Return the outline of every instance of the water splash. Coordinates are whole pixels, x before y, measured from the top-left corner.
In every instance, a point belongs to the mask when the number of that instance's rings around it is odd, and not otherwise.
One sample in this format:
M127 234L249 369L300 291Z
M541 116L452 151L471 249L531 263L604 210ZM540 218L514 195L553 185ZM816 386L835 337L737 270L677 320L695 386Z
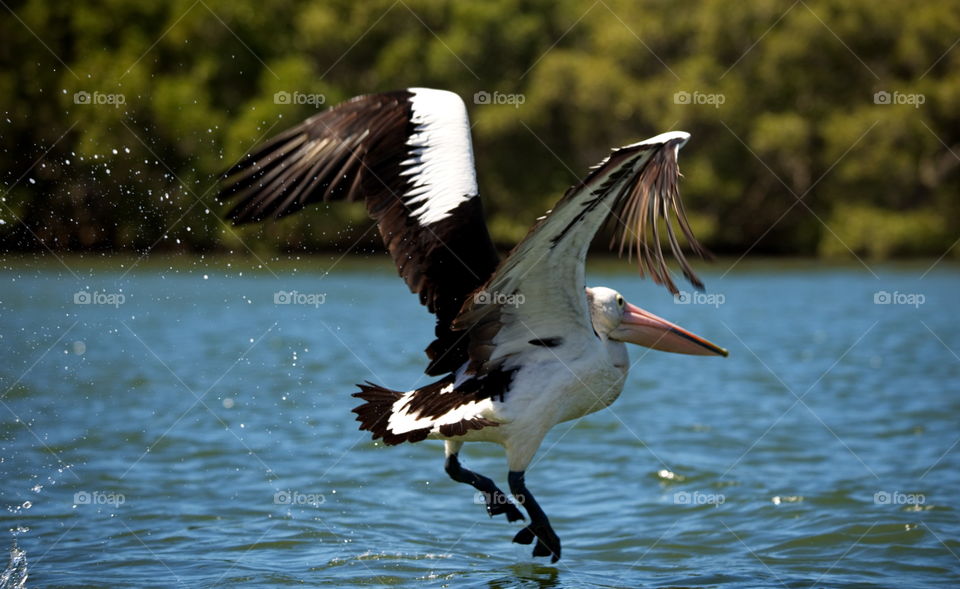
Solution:
M0 575L0 589L25 589L28 576L28 566L25 552L17 546L16 541L11 545L9 560L7 566Z

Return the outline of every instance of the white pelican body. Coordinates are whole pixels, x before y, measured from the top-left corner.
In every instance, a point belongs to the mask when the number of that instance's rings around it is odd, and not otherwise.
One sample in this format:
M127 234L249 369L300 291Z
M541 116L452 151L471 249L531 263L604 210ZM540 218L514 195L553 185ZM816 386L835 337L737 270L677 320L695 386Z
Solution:
M562 422L579 418L607 407L615 401L622 392L628 367L628 357L625 344L620 342L595 340L576 352L569 364L544 349L541 360L533 359L517 371L503 402L493 398L485 400L477 409L480 416L498 422L499 426L470 431L461 436L449 437L433 431L427 439L449 439L447 454L456 453L462 443L476 441L493 442L508 448L508 468L513 471L523 470L533 457L543 438L552 427Z

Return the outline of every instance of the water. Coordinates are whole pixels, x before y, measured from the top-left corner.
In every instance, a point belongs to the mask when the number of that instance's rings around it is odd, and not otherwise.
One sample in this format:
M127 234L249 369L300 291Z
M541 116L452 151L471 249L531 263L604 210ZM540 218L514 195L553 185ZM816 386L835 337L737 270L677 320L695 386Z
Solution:
M947 586L960 579L960 378L960 272L944 262L921 278L929 263L872 267L821 268L813 264L742 264L719 263L703 276L715 297L675 305L665 291L636 278L625 263L592 269L590 282L618 288L628 299L730 348L728 359L678 356L632 349L633 368L623 395L612 408L552 430L526 479L563 539L564 557L554 566L509 542L519 525L488 518L469 487L451 482L443 472L441 442L384 448L355 429L353 383L368 380L401 389L424 383L422 349L430 339L433 324L388 265L343 261L324 277L331 260L315 259L258 269L248 260L149 262L130 269L132 260L64 260L68 268L49 260L5 260L0 295L0 503L11 561L3 587L15 587L26 571L30 587L316 586L595 587L680 586L746 587ZM464 464L505 484L503 452L496 446L473 445L464 448ZM311 305L273 303L276 291L316 294ZM896 301L922 304L873 304L880 290Z

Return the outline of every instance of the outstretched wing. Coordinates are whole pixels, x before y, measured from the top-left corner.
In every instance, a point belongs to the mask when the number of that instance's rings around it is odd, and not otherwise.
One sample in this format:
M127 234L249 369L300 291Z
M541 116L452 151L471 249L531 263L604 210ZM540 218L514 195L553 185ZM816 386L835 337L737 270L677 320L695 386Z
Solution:
M455 370L467 360L467 338L449 328L467 295L487 281L500 261L488 234L478 193L469 122L464 103L455 93L414 87L407 90L357 97L316 115L259 146L226 172L222 198L236 201L228 216L239 224L286 216L312 203L333 200L363 200L406 284L437 319L436 338L426 350L431 361L426 373L437 376Z
M469 299L454 323L454 329L469 330L471 363L467 372L481 376L495 369L508 369L521 363L525 354L541 354L544 347L580 345L594 333L585 295L585 259L590 244L600 227L609 220L618 223L621 234L621 251L626 244L637 251L641 272L649 272L656 282L665 284L673 293L678 292L667 268L659 237L661 224L665 226L673 255L679 262L685 276L699 289L703 285L686 262L670 218L672 211L691 248L700 255L707 255L690 231L679 196L677 154L690 136L684 132L671 132L615 150L580 183L570 188L553 210L541 218L477 294Z

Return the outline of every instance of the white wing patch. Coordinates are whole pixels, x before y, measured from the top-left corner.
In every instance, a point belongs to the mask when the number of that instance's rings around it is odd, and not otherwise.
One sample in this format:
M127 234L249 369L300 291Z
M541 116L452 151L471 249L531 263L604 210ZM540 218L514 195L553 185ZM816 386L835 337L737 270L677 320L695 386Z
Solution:
M645 145L653 145L664 144L670 141L678 139L682 141L677 147L683 147L689 139L690 135L689 133L681 131L673 131L671 132L666 132L650 138L631 144L624 146L618 149L625 149Z
M422 226L443 220L462 203L477 195L478 191L469 123L465 106L461 98L452 92L419 88L410 88L414 95L410 100L412 113L411 121L418 126L419 131L408 138L407 145L410 149L409 157L402 164L407 167L400 175L411 177L412 188L404 195L405 202L413 208L412 213Z
M387 429L394 434L401 434L424 428L431 428L432 433L436 433L440 426L457 423L466 419L471 419L492 408L492 402L489 398L481 401L474 401L458 406L447 413L438 417L421 417L407 413L407 405L416 391L409 391L392 404ZM440 394L447 394L454 390L453 383L441 389Z

